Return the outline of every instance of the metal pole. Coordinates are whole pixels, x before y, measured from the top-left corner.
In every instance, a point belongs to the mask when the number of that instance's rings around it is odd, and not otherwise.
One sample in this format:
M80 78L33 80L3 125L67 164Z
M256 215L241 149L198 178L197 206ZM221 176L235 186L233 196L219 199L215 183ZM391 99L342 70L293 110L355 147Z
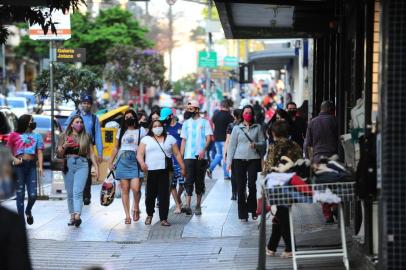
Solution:
M2 89L4 96L6 93L6 87L7 83L6 78L6 55L5 44L2 44L2 71L3 85Z
M55 144L55 135L54 137L55 132L55 128L53 118L54 120L54 91L53 72L53 63L54 59L53 54L54 56L53 49L53 41L49 41L49 57L50 61L49 65L50 73L50 86L51 106L51 135L52 133L51 140L51 160L55 159L54 158Z
M172 52L173 50L174 45L173 44L173 20L172 5L169 5L168 15L169 21L169 33L170 37L169 56L169 81L172 82L173 66Z
M265 252L266 244L266 214L267 197L264 189L262 186L262 205L261 220L259 234L259 248L258 259L257 270L262 270L266 269L266 256Z
M210 115L210 108L211 88L211 77L210 68L207 68L206 83L206 106L206 110ZM212 16L212 0L208 0L208 20L210 23ZM210 53L212 49L211 44L211 32L208 32L208 54Z

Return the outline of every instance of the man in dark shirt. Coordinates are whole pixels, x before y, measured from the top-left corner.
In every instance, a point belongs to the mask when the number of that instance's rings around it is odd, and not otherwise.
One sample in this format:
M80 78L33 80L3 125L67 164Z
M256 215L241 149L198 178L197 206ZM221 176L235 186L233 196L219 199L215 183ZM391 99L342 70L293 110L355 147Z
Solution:
M291 130L291 139L295 142L302 148L303 148L304 140L306 136L307 124L306 120L298 115L297 109L297 105L293 102L289 102L287 105L287 110L290 116L292 121Z
M330 157L333 155L338 153L338 129L336 117L333 115L335 108L333 103L329 101L322 101L320 113L316 118L312 119L308 126L304 147L305 153L308 158L312 158L313 162L319 162L322 157Z
M226 139L226 133L228 125L234 121L234 119L231 114L228 107L228 103L226 101L222 101L220 105L220 110L215 113L212 119L214 126L214 133L216 152L216 156L212 161L208 170L207 169L207 173L210 178L212 177L212 172L218 164L219 166L223 159L223 155L224 143ZM230 180L229 172L227 170L225 162L223 162L224 179Z

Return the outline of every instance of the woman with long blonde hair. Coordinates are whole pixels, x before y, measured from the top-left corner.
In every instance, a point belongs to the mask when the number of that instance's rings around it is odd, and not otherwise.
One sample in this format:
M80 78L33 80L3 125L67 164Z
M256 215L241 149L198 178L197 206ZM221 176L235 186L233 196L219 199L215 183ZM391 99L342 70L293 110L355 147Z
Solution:
M93 151L91 138L87 135L85 131L82 117L78 115L74 115L67 127L66 131L60 136L57 149L58 156L66 159L66 167L64 171L64 178L65 186L68 196L68 207L70 215L70 221L67 225L79 227L82 221L80 218L83 204L83 193L87 179L89 169L88 158L90 158L94 167L95 167L96 176L97 178L98 167L95 156Z

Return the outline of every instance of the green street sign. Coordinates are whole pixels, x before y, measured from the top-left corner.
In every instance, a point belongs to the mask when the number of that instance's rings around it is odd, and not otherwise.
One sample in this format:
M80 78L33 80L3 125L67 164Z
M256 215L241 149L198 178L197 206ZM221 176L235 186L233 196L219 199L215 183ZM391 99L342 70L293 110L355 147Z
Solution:
M230 67L234 68L239 66L239 61L237 57L226 56L224 59L224 66L226 67Z
M199 54L198 61L198 65L199 67L208 68L217 68L217 53L215 52L200 51Z

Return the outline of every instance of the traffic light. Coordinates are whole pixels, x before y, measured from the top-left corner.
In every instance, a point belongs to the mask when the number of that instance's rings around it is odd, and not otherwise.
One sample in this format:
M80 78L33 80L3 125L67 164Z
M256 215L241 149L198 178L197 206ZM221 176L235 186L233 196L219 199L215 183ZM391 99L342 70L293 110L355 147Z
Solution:
M239 66L239 82L242 83L252 83L253 81L253 68L251 63L240 63Z

